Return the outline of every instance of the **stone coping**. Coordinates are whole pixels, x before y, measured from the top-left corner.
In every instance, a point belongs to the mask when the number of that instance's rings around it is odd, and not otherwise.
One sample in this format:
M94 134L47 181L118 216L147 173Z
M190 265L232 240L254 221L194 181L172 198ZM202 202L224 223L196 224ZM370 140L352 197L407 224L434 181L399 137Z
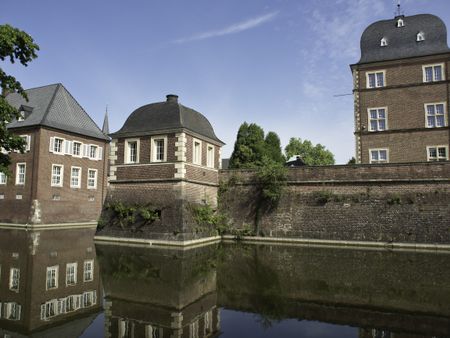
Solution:
M6 223L0 223L0 229L5 229L26 230L53 230L68 229L91 228L95 229L97 226L97 222L82 222L80 223L66 223L44 224L28 224Z

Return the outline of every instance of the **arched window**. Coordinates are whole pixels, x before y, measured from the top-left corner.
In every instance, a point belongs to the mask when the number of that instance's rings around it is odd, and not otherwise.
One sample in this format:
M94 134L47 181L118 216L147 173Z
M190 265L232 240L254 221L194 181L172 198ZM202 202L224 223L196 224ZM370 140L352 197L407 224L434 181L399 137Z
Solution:
M417 42L423 41L425 40L425 36L424 32L419 32L417 35Z
M383 47L388 45L388 41L387 38L383 37L381 40L380 46L381 45Z
M399 18L396 25L398 28L403 27L405 26L404 21L402 18Z

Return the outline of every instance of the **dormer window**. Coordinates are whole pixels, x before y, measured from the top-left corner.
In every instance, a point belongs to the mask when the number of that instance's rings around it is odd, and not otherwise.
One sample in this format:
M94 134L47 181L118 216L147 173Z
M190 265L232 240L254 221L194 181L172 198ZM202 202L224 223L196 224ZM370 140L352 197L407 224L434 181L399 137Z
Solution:
M19 113L19 115L17 121L20 122L25 120L25 112L24 110L20 110Z
M417 40L415 41L420 42L425 40L425 36L424 32L419 32L417 35Z
M381 40L381 44L380 42L381 47L384 47L388 45L388 41L387 38L383 37Z
M396 23L397 28L400 28L405 26L404 21L402 18L399 18L397 21L397 25Z

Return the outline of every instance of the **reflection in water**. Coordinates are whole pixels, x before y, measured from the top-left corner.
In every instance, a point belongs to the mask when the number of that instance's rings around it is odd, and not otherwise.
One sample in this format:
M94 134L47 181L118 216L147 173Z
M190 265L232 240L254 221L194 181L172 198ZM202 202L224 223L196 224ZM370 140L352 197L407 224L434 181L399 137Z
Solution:
M228 244L204 247L185 251L149 248L133 248L98 245L97 250L106 297L106 335L113 337L204 337L211 335L234 336L267 336L342 337L448 337L450 333L450 271L449 254L380 251L300 247ZM226 308L220 312L216 308ZM246 313L255 314L249 317Z
M94 229L28 231L24 230L9 230L1 229L0 234L0 337L22 337L26 336L41 337L78 337L91 323L96 314L101 308L99 300L101 296L99 272L96 262L93 240Z

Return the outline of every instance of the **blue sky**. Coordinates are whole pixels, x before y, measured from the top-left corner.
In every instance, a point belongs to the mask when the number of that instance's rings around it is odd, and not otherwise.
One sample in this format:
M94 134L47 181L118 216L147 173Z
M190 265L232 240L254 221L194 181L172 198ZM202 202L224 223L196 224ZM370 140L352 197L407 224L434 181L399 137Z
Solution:
M63 83L66 87L98 124L102 123L106 105L109 109L111 131L118 130L132 111L141 105L165 100L165 95L171 93L179 95L181 103L204 113L213 125L219 138L227 144L222 151L223 157L230 157L239 125L244 121L257 123L266 131L276 131L285 147L290 137L299 137L323 144L335 154L337 163L345 163L354 153L353 96L333 97L338 94L351 94L352 80L349 64L359 61L359 41L364 28L374 21L394 17L396 0L160 0L145 1L87 0L67 1L45 0L23 0L19 1L4 1L0 6L0 24L8 23L28 32L40 46L39 57L26 68L16 65L2 64L6 71L14 75L28 88L59 82ZM425 13L437 14L450 26L450 0L401 0L406 15Z

